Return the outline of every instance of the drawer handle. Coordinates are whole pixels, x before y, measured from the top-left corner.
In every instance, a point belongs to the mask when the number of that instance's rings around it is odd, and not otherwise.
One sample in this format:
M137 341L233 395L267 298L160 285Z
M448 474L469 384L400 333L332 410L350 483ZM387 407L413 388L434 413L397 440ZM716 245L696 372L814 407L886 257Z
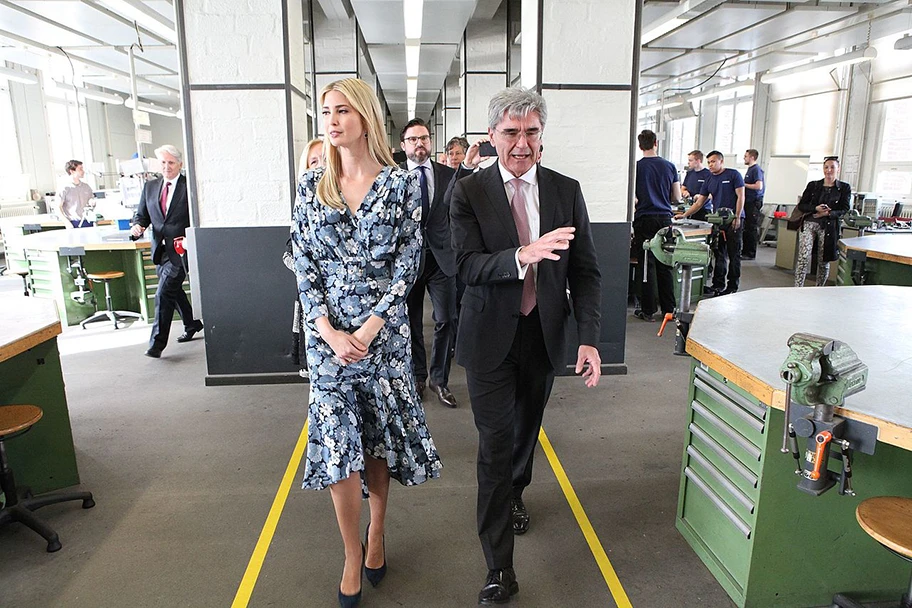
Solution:
M695 372L696 376L705 382L713 388L724 395L744 409L753 413L757 418L766 419L767 408L753 403L723 383L719 381L703 369L696 367Z
M760 448L755 445L731 427L715 414L694 400L692 403L692 409L703 416L715 427L721 432L728 437L749 454L759 461L762 453Z
M690 467L686 467L684 471L685 476L698 488L704 493L704 494L735 527L748 539L750 539L751 533L751 528L744 522L738 516Z
M694 386L706 393L723 406L748 424L757 431L762 433L765 427L764 422L755 417L753 414L746 410L738 403L731 400L721 393L698 378L694 382Z
M699 463L708 474L720 484L743 506L747 509L749 513L753 514L755 508L753 502L703 455L695 446L689 445L686 451L695 462Z
M716 455L727 463L739 473L753 488L757 488L758 484L758 477L743 464L739 461L695 423L691 423L688 428L693 435L705 442Z

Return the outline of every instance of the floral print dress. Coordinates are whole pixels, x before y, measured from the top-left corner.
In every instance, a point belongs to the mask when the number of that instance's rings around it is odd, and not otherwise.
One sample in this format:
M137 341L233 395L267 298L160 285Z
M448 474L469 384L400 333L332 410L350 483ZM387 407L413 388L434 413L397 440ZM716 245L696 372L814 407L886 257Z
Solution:
M405 485L414 485L439 476L441 464L418 397L411 369L410 333L405 298L416 279L421 251L419 186L416 176L396 167L384 167L375 180L356 213L331 208L317 201L316 188L324 169L305 172L299 183L291 228L294 265L305 322L307 360L310 371L309 428L303 488L322 489L361 471L363 488L364 455L386 461L392 478ZM352 333L372 315L381 316L386 322L371 344L367 356L357 363L343 365L315 328L315 319L326 315L334 328Z

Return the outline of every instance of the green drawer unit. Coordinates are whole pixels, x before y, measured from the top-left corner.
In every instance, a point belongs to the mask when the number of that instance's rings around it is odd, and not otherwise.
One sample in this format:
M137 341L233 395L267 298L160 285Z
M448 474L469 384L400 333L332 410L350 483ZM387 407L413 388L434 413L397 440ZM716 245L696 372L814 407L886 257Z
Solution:
M841 286L850 285L889 285L912 286L912 265L865 256L864 252L849 249L848 256L846 250L840 250L839 267L837 278L837 285Z
M847 592L866 602L895 599L908 580L908 566L866 535L855 521L854 510L862 499L880 495L912 495L912 475L896 476L896 471L912 471L912 452L879 442L874 456L856 454L853 465L856 497L841 496L834 490L815 498L798 490L793 458L780 453L783 412L767 406L713 370L694 360L689 391L690 412L683 456L676 527L738 606L762 608L829 605L834 593Z

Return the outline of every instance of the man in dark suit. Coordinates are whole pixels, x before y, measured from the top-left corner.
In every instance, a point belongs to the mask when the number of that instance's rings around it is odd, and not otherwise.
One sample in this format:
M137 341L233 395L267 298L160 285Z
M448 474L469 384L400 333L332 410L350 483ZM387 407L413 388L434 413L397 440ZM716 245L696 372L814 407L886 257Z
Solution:
M137 209L132 221L131 232L135 238L142 236L147 227L152 226L152 256L159 280L155 298L155 316L148 349L144 355L158 359L167 344L174 312L177 308L184 326L184 332L176 341L185 343L204 328L202 322L194 319L192 308L182 287L186 272L182 254L175 249L175 238L179 241L184 237L186 228L190 226L189 209L187 195L186 178L181 175L182 159L180 151L172 145L166 145L154 151L161 164L163 177L146 183Z
M521 494L531 480L533 452L556 370L566 368L566 332L572 304L580 342L575 370L590 388L598 385L601 361L597 348L600 328L600 275L586 207L578 182L537 164L547 113L544 98L529 89L509 88L494 96L489 105L489 135L498 155L498 163L456 182L451 201L451 223L459 276L466 284L457 339L455 360L466 368L468 390L479 436L477 524L489 572L478 599L481 604L505 603L519 590L513 566L514 535L527 532L530 520Z
M400 133L401 146L408 159L400 167L418 173L422 202L422 217L423 249L418 277L407 298L412 344L412 365L419 393L423 395L427 383L442 405L455 408L458 404L448 385L452 357L451 348L455 338L456 307L455 258L451 245L449 210L444 194L454 173L453 169L430 160L431 140L428 125L422 120L417 118L408 122ZM423 336L423 309L425 290L429 293L433 309L434 332L429 366Z

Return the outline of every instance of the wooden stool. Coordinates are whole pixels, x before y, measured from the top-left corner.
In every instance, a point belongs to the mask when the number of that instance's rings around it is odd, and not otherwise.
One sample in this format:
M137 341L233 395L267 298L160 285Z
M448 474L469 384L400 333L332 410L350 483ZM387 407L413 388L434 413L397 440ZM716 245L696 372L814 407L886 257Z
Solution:
M21 499L14 480L13 472L9 466L5 449L5 442L28 431L43 415L41 408L33 405L9 405L0 407L0 489L5 494L6 505L0 512L0 525L15 522L20 522L39 534L47 540L47 552L55 552L61 548L58 535L55 531L32 513L36 509L52 504L75 500L82 500L84 510L93 507L95 503L91 492L74 492L51 494L33 498L26 489L25 498Z
M863 530L888 550L904 560L912 563L912 498L894 497L874 497L863 501L856 509L856 519ZM840 594L834 597L834 605L839 608L862 608L860 604ZM912 579L900 605L901 608L912 608Z
M130 311L115 311L113 307L109 284L113 280L121 278L125 276L124 271L105 271L96 273L87 273L85 277L91 281L103 283L105 288L106 310L96 312L91 316L80 323L84 330L87 324L99 321L109 320L113 321L115 330L119 329L118 320L130 318L141 319L141 314Z

